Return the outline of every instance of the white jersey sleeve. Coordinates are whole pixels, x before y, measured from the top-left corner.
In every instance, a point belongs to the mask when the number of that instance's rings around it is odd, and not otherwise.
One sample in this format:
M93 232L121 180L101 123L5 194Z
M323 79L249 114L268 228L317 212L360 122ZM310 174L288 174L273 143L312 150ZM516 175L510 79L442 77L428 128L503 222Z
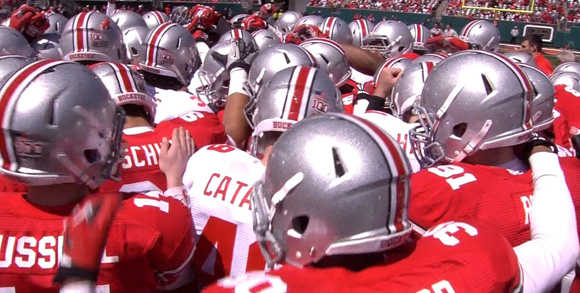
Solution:
M370 76L362 73L351 67L351 76L350 78L354 81L359 84L363 84L366 82L373 80L373 76Z
M154 96L157 106L155 118L155 123L157 124L163 121L171 120L182 116L191 112L205 112L214 113L209 106L203 101L196 96L188 92L182 91L165 90L165 89L154 88Z
M194 255L194 261L202 281L206 285L226 276L235 276L243 274L248 270L265 269L265 263L259 249L253 230L253 221L251 201L251 196L255 182L262 176L265 168L259 160L245 152L229 145L210 145L200 149L189 159L183 181L185 187L190 198L192 215L196 231L196 251Z
M363 114L360 117L368 120L375 124L397 140L407 156L411 165L413 172L418 172L421 168L413 152L412 145L409 135L409 131L414 128L417 124L413 124L407 123L391 115L378 111L368 111Z

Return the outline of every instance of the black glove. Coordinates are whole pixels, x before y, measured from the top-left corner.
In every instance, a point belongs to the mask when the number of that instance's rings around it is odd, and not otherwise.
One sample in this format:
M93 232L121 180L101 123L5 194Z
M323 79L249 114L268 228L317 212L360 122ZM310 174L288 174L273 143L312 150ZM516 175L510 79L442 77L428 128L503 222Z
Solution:
M580 135L576 135L571 138L572 145L576 153L576 157L580 159Z
M558 150L556 146L553 142L542 137L537 134L534 133L533 137L527 142L526 142L522 151L522 155L526 160L527 161L531 155L532 149L536 146L542 145L551 148L553 152L557 154Z

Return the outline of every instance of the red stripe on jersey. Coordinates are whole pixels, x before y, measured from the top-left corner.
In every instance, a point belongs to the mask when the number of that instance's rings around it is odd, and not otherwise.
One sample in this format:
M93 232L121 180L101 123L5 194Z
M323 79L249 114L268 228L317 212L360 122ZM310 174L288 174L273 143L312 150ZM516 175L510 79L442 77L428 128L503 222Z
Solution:
M84 33L83 27L85 23L88 19L90 13L83 12L78 15L77 16L75 20L76 22L75 28L73 30L73 41L75 46L76 51L83 51L86 49L85 46L83 33Z
M288 97L292 99L288 115L288 119L291 120L298 121L301 107L306 89L306 84L311 68L307 67L299 66L294 72L297 76L296 81L294 85L294 97Z
M2 124L5 120L5 117L8 105L12 99L17 98L14 95L19 86L23 83L26 78L27 78L40 68L48 64L55 62L54 60L43 60L31 64L17 72L10 78L12 81L4 86L3 93L0 97L0 117L2 120ZM0 153L3 159L2 168L6 170L10 170L11 160L9 156L7 148L8 148L7 137L5 137L5 131L0 131Z
M134 84L133 78L128 67L127 66L123 64L119 64L111 63L111 65L115 70L117 72L120 79L127 92L138 92L136 88L132 85Z
M161 35L165 32L168 27L174 25L171 23L166 23L157 27L151 35L150 39L148 41L147 46L148 44L146 57L147 61L146 64L149 66L154 66L155 62L154 61L156 58L158 43L161 39Z

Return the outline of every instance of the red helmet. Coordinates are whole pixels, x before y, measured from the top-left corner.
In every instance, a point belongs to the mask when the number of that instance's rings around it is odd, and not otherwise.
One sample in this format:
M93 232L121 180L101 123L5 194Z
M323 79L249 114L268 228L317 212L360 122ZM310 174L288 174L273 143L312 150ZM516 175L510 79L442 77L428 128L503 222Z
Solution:
M242 20L242 28L247 31L252 32L262 29L267 29L268 25L265 20L256 15L251 15L249 16L248 16Z

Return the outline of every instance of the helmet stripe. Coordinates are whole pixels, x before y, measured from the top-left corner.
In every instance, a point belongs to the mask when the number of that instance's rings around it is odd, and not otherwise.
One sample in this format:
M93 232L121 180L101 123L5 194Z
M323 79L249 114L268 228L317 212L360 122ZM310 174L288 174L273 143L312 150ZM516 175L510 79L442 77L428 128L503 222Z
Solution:
M414 24L416 33L416 41L418 42L422 42L423 38L423 35L422 26L418 24Z
M290 80L290 83L283 111L283 119L285 119L297 121L304 118L309 99L312 81L314 78L316 71L311 67L301 66L297 66L294 70Z
M323 27L322 33L325 34L326 34L326 36L330 38L332 36L330 35L333 31L334 25L335 25L337 21L335 17L328 17L325 21Z
M126 65L122 64L112 63L108 63L114 71L116 75L116 79L122 92L129 93L133 93L138 92L134 79L129 69Z
M89 32L88 25L88 21L93 12L84 12L77 15L74 20L73 26L74 28L72 32L73 34L73 52L81 52L88 51L88 36Z
M147 45L146 56L145 64L152 67L157 65L158 49L159 43L162 38L162 35L169 30L173 26L177 24L171 23L165 23L155 28L151 36L147 41Z
M43 60L28 65L21 69L11 76L5 84L0 90L0 116L2 120L2 131L0 131L0 163L3 169L14 171L18 169L17 161L13 146L12 135L10 132L11 124L11 113L21 93L29 84L34 79L48 68L67 62L63 61Z
M475 20L477 21L473 21L467 24L462 33L461 36L466 37L470 34L470 32L476 25L480 23L480 20Z
M345 117L358 122L357 124L376 142L381 149L389 166L391 176L395 178L411 173L410 165L404 159L406 155L395 140L389 136L382 130L372 123L360 117L344 115ZM389 220L387 226L391 233L401 232L409 228L407 223L404 220L408 218L408 212L406 204L409 200L409 194L406 189L402 180L398 180L395 188L391 190L391 198Z
M156 19L157 23L160 24L164 23L164 20L161 14L157 11L153 11L153 14Z
M231 36L233 40L240 40L242 38L242 34L241 29L233 29L229 32L231 32Z
M358 19L357 21L359 24L361 31L361 35L363 38L367 36L369 32L367 24L365 20L363 19Z

